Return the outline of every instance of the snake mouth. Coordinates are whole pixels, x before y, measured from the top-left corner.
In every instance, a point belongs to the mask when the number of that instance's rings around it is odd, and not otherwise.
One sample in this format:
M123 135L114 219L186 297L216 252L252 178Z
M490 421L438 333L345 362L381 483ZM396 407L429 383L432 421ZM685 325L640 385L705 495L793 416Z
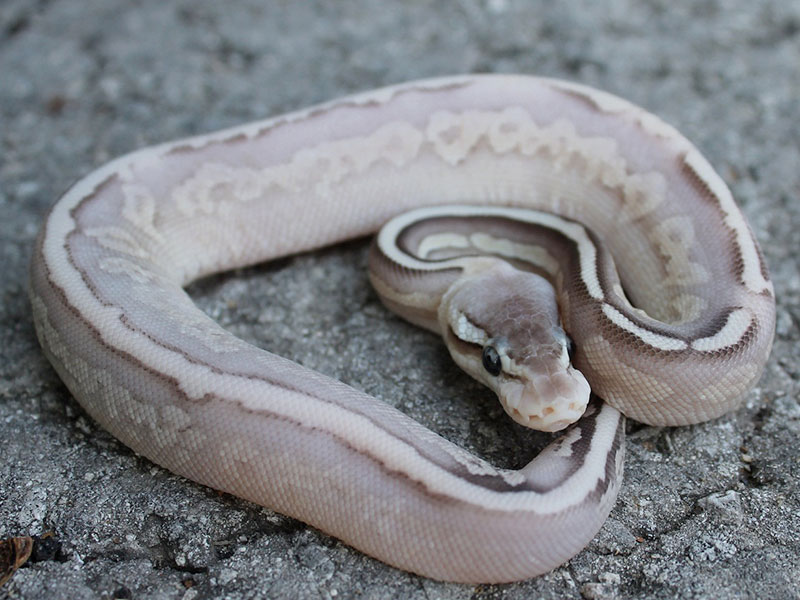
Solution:
M506 408L506 412L511 416L514 421L526 427L537 430L547 432L556 432L564 429L579 419L582 412L576 409L570 410L576 417L569 417L556 420L552 420L552 414L556 411L548 407L544 410L545 415L526 415L520 412L516 408L510 411Z
M578 370L570 369L568 371L527 381L511 380L502 385L498 393L502 405L508 415L516 422L526 427L538 430L550 432L560 431L579 419L585 411L590 397L590 387L584 376Z

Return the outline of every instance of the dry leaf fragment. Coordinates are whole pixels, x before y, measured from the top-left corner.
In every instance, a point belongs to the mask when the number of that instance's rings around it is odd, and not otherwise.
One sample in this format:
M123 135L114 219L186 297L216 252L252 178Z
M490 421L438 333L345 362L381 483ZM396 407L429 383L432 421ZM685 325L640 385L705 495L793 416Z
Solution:
M22 566L30 557L33 547L33 538L27 536L22 537L13 537L0 540L0 587L4 584L11 578L18 568Z

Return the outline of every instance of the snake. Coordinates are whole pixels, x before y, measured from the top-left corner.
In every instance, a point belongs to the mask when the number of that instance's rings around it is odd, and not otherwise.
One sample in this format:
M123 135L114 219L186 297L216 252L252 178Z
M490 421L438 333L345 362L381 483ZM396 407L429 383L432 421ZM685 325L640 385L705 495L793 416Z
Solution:
M757 241L721 176L686 138L658 117L614 95L581 84L534 76L486 74L426 79L365 92L274 118L137 150L106 163L74 183L49 210L32 251L29 292L38 341L68 390L96 422L137 453L176 474L294 517L398 569L440 580L467 583L509 582L530 578L557 568L587 545L605 521L617 497L623 471L625 417L657 426L689 425L715 418L738 407L762 374L774 336L775 298L767 267ZM381 400L233 336L196 306L184 288L201 277L376 234L369 253L370 278L382 303L412 322L437 332L460 367L496 392L505 411L522 425L561 433L522 469L499 468L440 436Z

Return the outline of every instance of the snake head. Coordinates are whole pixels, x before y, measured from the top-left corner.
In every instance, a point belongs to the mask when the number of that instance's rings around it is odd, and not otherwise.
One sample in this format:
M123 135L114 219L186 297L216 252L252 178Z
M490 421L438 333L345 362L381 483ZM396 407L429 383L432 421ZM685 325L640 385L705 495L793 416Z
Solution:
M572 342L561 326L555 291L547 280L533 273L520 271L502 261L493 261L487 267L471 273L467 271L444 295L438 311L440 327L451 355L461 368L494 391L508 415L523 426L545 431L558 431L580 418L588 403L591 389L583 374L571 366Z

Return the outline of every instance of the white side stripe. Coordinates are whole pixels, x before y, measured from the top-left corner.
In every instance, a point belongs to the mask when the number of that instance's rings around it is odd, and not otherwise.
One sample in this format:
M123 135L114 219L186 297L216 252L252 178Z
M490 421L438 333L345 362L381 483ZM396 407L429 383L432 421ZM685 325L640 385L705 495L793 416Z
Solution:
M714 351L723 349L740 343L744 334L752 323L752 318L749 311L745 309L737 309L729 314L725 325L718 331L714 335L693 341L691 345L693 349L701 351Z
M688 347L685 341L679 339L666 336L649 331L637 325L611 305L604 303L602 307L605 316L617 326L634 335L640 339L645 343L654 347L660 350L669 351L685 350Z
M684 159L685 164L706 184L711 192L717 199L722 210L725 214L725 225L734 231L737 246L740 251L743 263L742 283L754 293L761 293L765 291L772 291L772 284L762 275L757 249L744 218L736 205L729 188L708 162L698 151L694 149L687 153Z
M405 228L419 221L439 217L490 217L507 218L521 222L542 226L559 232L577 245L580 259L581 277L590 296L596 300L602 300L604 296L597 274L596 256L598 251L582 225L564 219L554 214L527 209L518 209L506 207L491 207L451 205L417 209L394 218L381 229L378 236L378 245L387 257L408 268L427 271L449 267L446 261L435 265L419 260L400 251L395 244L395 240ZM458 264L458 258L449 264Z

